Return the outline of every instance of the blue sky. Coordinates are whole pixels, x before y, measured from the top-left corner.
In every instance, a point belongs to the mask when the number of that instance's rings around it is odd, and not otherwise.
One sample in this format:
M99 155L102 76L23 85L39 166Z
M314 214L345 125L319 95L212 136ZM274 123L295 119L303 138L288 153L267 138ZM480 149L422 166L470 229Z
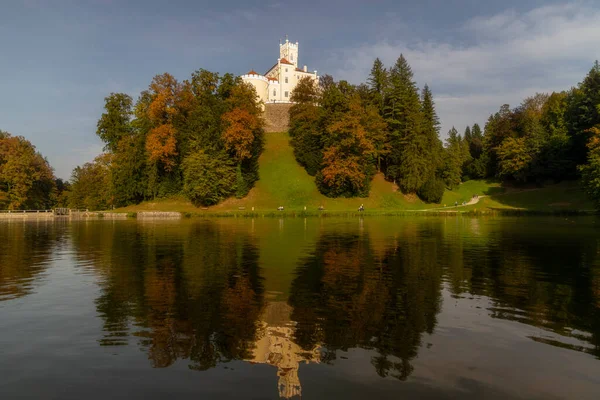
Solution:
M389 1L228 1L22 0L9 0L0 6L0 129L29 138L48 159L59 177L67 178L75 166L91 160L102 151L102 144L95 134L96 123L102 111L104 97L111 92L124 92L136 97L157 73L170 72L179 79L185 79L198 68L242 74L253 68L263 72L277 60L279 39L287 34L292 41L300 42L300 64L357 84L364 81L376 56L390 66L402 52L413 68L419 87L427 83L432 88L443 127L442 136L454 125L460 130L474 122L482 123L505 102L515 106L526 96L539 92L567 89L582 79L600 54L600 2L455 0Z

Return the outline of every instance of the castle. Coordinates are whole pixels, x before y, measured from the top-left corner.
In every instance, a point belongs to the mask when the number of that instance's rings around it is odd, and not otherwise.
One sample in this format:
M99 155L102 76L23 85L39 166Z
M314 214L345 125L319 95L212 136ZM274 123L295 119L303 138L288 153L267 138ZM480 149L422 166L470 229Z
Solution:
M298 68L298 42L292 43L286 38L285 43L280 43L280 53L276 64L271 67L264 75L262 75L253 70L241 76L242 80L253 85L261 101L265 104L270 103L290 103L290 97L292 92L302 77L312 77L317 83L319 78L316 70L309 73L306 65L302 68Z

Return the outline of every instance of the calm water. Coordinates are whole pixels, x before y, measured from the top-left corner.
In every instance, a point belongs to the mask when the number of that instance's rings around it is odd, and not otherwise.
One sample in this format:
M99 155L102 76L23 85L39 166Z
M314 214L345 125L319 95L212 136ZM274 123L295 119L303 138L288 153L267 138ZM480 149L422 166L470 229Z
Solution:
M600 398L600 220L593 218L435 218L295 219L239 219L142 222L131 221L45 222L0 221L0 398L88 399L287 398L298 396L309 399L466 398L473 399Z

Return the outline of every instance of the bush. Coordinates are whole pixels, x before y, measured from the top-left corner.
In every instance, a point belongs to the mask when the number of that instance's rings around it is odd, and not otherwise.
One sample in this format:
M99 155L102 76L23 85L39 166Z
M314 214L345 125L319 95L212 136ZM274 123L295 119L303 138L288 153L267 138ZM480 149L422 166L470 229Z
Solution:
M445 184L443 180L435 178L428 181L419 189L417 193L420 198L424 201L428 203L440 203L442 199L445 189Z
M226 154L219 153L209 155L201 151L189 155L183 162L184 176L184 192L189 199L196 205L213 205L233 194L236 189L236 168L231 162L229 158Z

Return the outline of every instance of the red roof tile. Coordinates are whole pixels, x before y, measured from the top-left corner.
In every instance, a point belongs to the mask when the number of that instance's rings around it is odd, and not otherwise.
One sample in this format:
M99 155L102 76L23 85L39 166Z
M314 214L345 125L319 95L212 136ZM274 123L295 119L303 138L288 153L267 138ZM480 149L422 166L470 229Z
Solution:
M248 72L247 75L260 75L260 74L253 70L252 70Z
M293 63L289 62L286 58L282 58L280 61L281 64L295 65Z
M266 79L273 81L278 81L278 79L273 77L269 77Z

